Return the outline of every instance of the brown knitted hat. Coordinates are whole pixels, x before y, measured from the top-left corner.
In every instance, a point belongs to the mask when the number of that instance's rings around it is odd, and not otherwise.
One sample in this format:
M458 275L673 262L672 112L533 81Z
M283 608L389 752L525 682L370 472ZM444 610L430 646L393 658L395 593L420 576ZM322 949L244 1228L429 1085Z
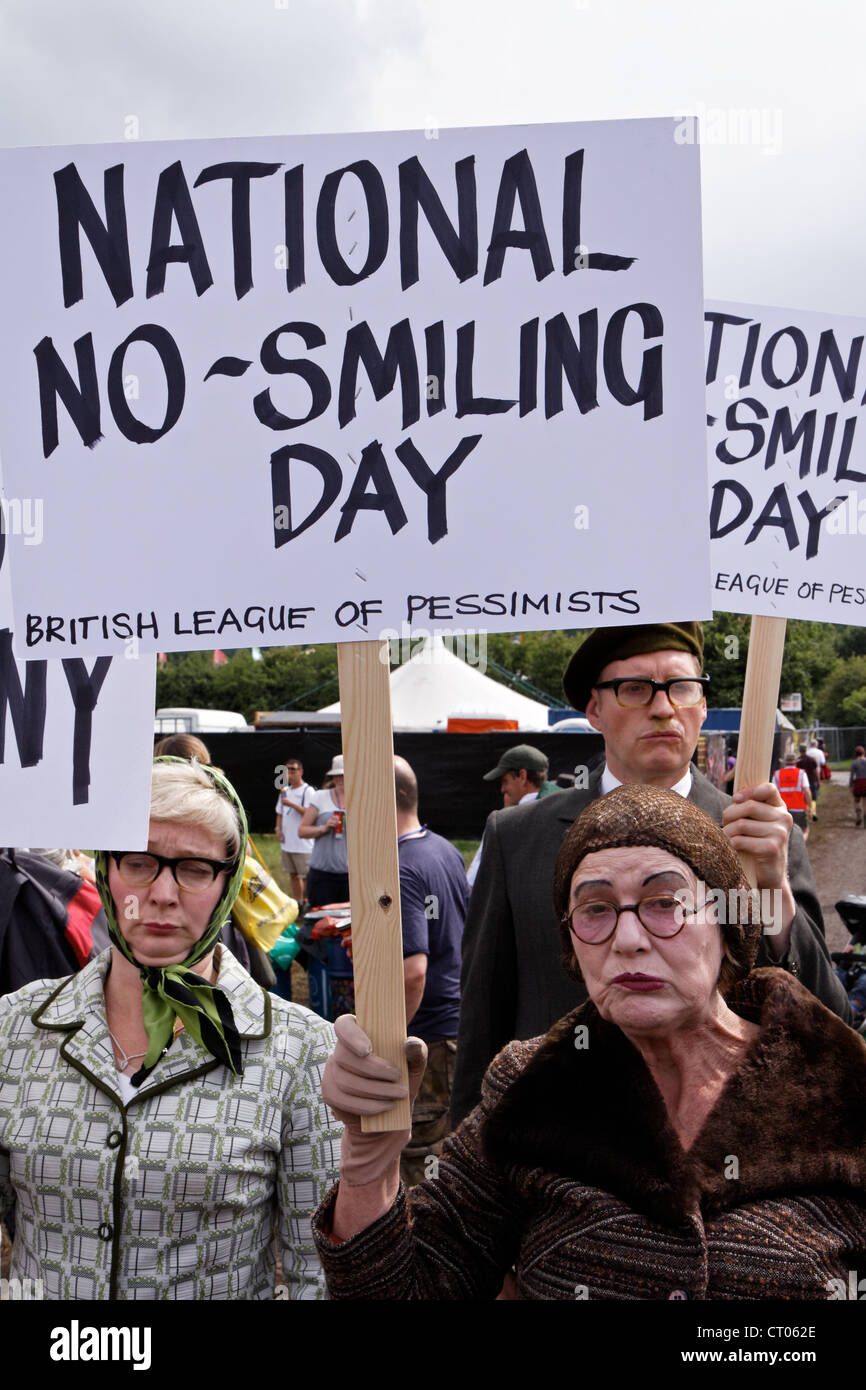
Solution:
M737 980L746 976L753 966L761 931L760 915L753 907L750 890L737 857L720 827L693 803L673 791L637 784L621 786L587 806L569 830L559 851L554 870L554 908L561 925L563 967L573 978L580 979L568 927L561 922L568 906L571 882L574 871L586 855L602 849L650 845L664 850L686 863L709 890L717 889L725 892L728 906L735 905L720 926L726 951L718 986L724 995Z

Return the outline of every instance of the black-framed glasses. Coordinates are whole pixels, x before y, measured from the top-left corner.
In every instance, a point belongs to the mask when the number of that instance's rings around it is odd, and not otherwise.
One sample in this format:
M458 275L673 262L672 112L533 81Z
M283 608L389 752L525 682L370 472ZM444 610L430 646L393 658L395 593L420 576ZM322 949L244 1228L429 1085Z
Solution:
M650 935L662 939L674 938L683 928L687 919L701 908L687 908L682 899L670 894L649 896L634 904L618 905L608 900L590 900L578 904L563 916L562 921L585 944L602 944L614 936L621 913L629 911L636 913L641 923ZM705 908L711 899L700 906Z
M302 769L300 765L296 764L285 764L287 771L295 771L293 770L301 771Z
M121 878L131 887L146 887L154 883L165 867L169 868L179 888L190 893L203 892L212 886L220 872L233 872L237 865L237 860L217 860L194 857L171 858L147 852L121 852L111 851L111 856L114 860Z
M614 691L618 704L627 708L636 708L650 705L658 691L664 691L674 708L687 708L697 706L704 697L705 690L711 681L709 675L695 678L678 677L660 682L647 678L620 678L596 683L595 689L610 689Z

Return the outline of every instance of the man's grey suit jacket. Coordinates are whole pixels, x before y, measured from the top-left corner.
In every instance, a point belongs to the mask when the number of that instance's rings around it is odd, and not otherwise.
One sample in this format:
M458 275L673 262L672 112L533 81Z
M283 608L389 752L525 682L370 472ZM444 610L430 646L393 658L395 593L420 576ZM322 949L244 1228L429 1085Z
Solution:
M604 764L592 770L587 788L556 793L541 800L492 813L486 824L480 869L471 895L463 940L460 1020L451 1118L455 1126L479 1101L482 1076L493 1058L510 1040L537 1037L586 999L585 991L565 974L560 963L560 934L552 903L553 870L559 847L571 823L598 794ZM770 957L762 940L756 964L780 966L791 971L828 1007L848 1022L850 1015L847 997L834 972L824 940L823 921L802 832L795 826L789 842L788 873L797 908L788 955L778 962ZM718 823L731 800L692 766L691 800Z

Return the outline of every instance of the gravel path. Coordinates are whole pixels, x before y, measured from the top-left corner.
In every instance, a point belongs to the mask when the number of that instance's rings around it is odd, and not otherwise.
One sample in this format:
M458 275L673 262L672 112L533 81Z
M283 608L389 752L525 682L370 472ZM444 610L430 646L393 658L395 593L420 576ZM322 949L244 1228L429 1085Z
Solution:
M834 772L830 783L822 783L818 801L818 821L812 825L808 842L808 848L825 922L827 942L830 950L842 950L847 943L848 933L835 910L835 901L849 893L866 894L866 829L855 827L852 799L848 787L848 773Z

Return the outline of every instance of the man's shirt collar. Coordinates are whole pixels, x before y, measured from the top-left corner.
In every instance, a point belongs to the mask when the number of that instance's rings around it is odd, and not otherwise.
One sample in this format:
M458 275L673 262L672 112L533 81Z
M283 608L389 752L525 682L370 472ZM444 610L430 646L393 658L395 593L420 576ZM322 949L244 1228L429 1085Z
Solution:
M602 796L606 795L622 784L610 771L606 765L601 776L599 789ZM689 795L692 784L692 775L689 768L681 779L669 789L685 798Z

